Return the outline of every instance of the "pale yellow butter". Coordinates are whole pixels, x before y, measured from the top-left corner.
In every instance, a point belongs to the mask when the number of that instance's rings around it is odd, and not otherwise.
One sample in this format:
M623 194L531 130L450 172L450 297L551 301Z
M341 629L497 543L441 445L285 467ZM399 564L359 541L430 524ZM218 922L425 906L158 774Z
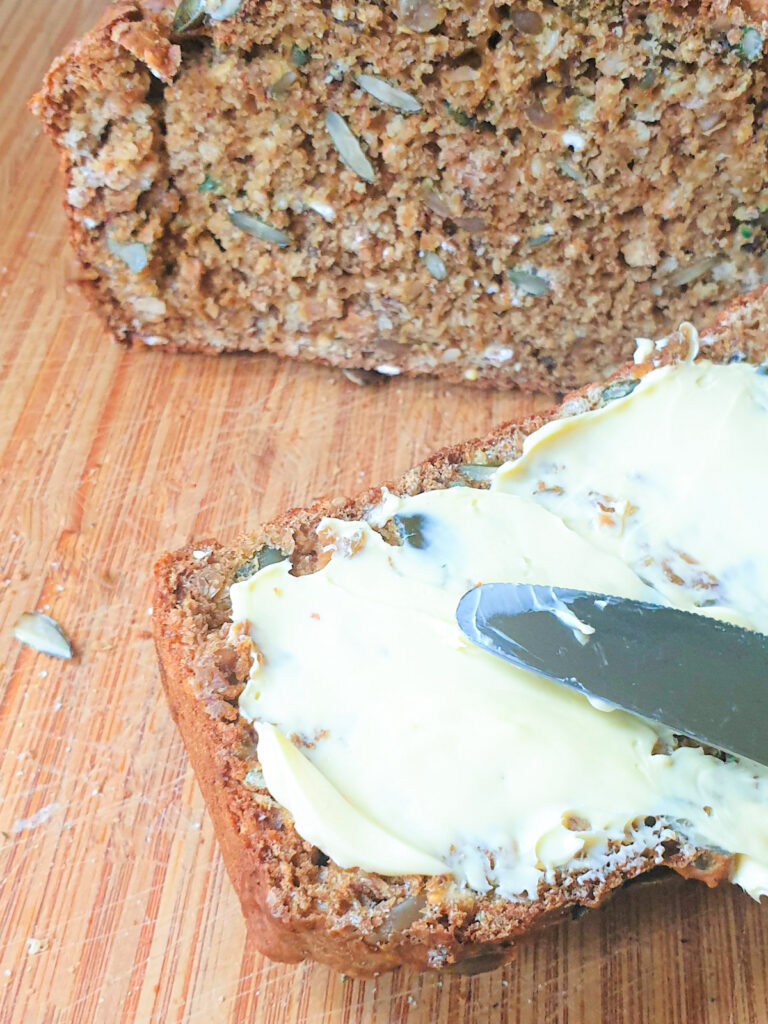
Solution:
M267 785L294 816L298 831L338 863L388 874L449 872L479 892L495 886L505 896L535 895L539 881L552 879L555 868L604 872L609 841L637 835L610 863L643 849L652 834L646 816L683 821L691 842L739 854L735 879L756 896L768 891L768 771L746 762L724 763L693 748L653 754L665 730L623 712L599 710L581 696L506 664L464 642L453 617L459 597L475 583L507 580L575 587L691 607L705 600L711 613L768 629L768 549L764 528L768 484L753 456L768 449L768 379L748 366L683 365L651 372L631 395L595 412L549 424L529 439L523 458L496 471L490 491L459 487L402 498L390 495L365 523L324 522L333 551L327 566L312 575L293 577L288 562L271 565L231 589L234 621L245 621L263 656L240 699L240 710L259 730L259 754ZM422 545L390 546L372 529L392 516L417 517Z

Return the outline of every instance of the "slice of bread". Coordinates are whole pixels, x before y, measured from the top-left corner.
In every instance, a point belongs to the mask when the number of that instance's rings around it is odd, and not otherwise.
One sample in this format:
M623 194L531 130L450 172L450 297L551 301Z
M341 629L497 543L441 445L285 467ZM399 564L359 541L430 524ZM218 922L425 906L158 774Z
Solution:
M183 0L118 0L93 30L54 63L32 107L62 155L70 233L88 290L117 338L176 351L260 350L388 375L403 373L556 392L602 378L630 356L633 336L661 336L685 319L703 322L709 311L765 279L767 206L765 6L748 0L714 4L591 0L503 4L441 0L277 4L254 0Z
M287 513L229 547L207 539L162 558L156 567L155 635L164 686L210 812L228 869L255 943L269 957L290 962L313 957L349 974L369 975L404 964L418 969L447 968L468 972L487 970L513 957L516 942L531 931L580 908L597 906L625 881L660 865L713 885L730 875L733 859L719 851L692 844L683 833L665 832L663 844L635 847L623 858L607 857L602 870L580 877L576 872L541 885L535 898L505 899L493 888L483 893L458 884L450 874L392 877L365 870L339 867L326 853L297 834L291 814L270 795L260 768L255 729L240 715L238 701L251 669L252 645L242 633L232 632L229 587L279 557L289 556L295 576L313 572L325 558L316 527L323 516L357 521L382 500L381 487L346 502L324 503ZM594 384L572 395L548 414L505 425L488 436L440 451L386 487L391 495L414 495L443 488L488 486L478 479L477 466L496 466L519 457L525 437L547 422L598 408L623 392L650 367L629 363L605 384ZM706 358L717 362L764 361L768 350L763 324L768 304L768 290L734 303L702 338ZM685 354L690 332L683 328L653 353L655 361L670 362Z

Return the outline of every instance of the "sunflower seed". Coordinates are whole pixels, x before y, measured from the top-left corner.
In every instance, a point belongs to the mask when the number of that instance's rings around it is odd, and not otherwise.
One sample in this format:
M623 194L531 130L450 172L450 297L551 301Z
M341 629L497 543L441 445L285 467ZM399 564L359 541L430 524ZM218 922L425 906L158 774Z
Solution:
M229 219L233 225L247 233L263 241L276 244L281 247L285 247L290 244L291 238L289 234L265 222L254 215L241 211L229 209Z
M374 168L365 155L356 136L351 131L344 118L335 111L328 111L325 116L325 126L342 161L347 167L368 183L372 183L375 178Z
M534 296L542 296L549 290L550 286L549 282L544 278L534 273L519 270L507 269L507 278L519 289L525 293Z
M140 273L148 266L148 251L147 246L140 242L119 243L107 235L106 242L108 249L113 256L122 260L133 273Z
M417 113L421 111L422 107L418 100L410 94L377 77L365 74L353 76L357 84L366 92L382 103L406 113Z
M554 233L550 232L528 239L528 246L535 247L547 243L554 237Z
M56 621L43 613L35 612L28 612L21 615L14 625L13 634L17 640L39 652L64 659L70 659L73 653L71 645L63 631Z
M202 23L207 12L207 8L205 0L181 0L174 17L172 28L174 32L182 33L197 27Z
M445 265L443 261L437 253L430 251L426 251L420 254L425 266L428 271L436 280L441 281L447 277L447 273Z

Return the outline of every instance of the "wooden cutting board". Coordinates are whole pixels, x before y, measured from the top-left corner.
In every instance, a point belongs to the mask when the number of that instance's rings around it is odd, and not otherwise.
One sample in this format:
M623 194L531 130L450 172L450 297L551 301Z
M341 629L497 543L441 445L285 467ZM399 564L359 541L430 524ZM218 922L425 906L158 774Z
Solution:
M437 446L483 432L498 422L540 408L547 401L416 382L392 381L382 388L359 388L335 372L259 357L176 357L139 349L127 352L112 344L78 292L66 249L55 159L23 106L54 54L95 20L102 1L0 0L2 90L0 94L0 305L0 633L5 653L0 681L0 1020L5 1024L189 1021L264 1024L567 1024L763 1024L768 1021L768 912L734 889L715 892L675 879L630 887L603 910L546 932L520 951L518 963L473 980L399 973L371 982L347 980L319 966L270 964L251 948L197 788L161 694L151 640L151 569L155 555L196 535L227 538L290 504L308 503L323 493L344 494L397 474ZM48 610L73 638L78 657L66 664L37 654L12 640L12 625L21 611Z

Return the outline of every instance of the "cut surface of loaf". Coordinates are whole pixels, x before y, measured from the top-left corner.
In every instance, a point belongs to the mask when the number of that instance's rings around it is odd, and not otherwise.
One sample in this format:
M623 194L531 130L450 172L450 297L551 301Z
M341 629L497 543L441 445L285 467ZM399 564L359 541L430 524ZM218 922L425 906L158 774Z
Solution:
M763 3L573 2L502 4L431 0L283 4L253 0L187 0L179 7L163 0L118 0L93 30L55 62L32 106L62 154L71 237L90 292L117 338L175 350L261 350L389 375L404 373L552 391L578 386L609 373L632 353L629 338L661 335L765 279L767 189L765 10Z
M714 884L729 877L758 897L768 884L768 854L750 823L768 815L768 772L718 756L625 715L617 734L603 712L581 706L571 713L603 736L598 749L615 753L610 765L599 767L599 779L627 778L638 793L633 764L625 760L621 728L629 729L626 748L648 745L646 765L664 765L663 776L681 780L681 793L654 793L648 806L606 807L599 802L611 785L594 783L587 757L567 763L568 717L554 696L547 728L533 716L541 775L562 762L550 786L515 763L510 794L525 806L526 821L497 821L508 846L483 845L473 862L457 837L449 849L419 831L425 821L443 827L433 810L442 784L452 794L451 759L424 740L409 748L411 726L432 728L437 714L408 717L438 668L452 665L450 623L437 624L438 647L424 650L394 662L385 642L366 633L366 607L374 619L399 594L427 594L434 565L449 569L436 588L448 591L462 575L467 538L496 552L491 519L472 519L494 497L517 509L504 527L505 549L517 545L534 570L548 562L526 515L562 517L554 536L580 576L559 585L593 581L597 562L621 562L620 587L653 587L658 600L701 609L765 630L768 619L768 553L747 510L765 497L763 479L748 473L729 540L708 547L726 503L737 500L722 485L724 463L742 480L741 463L766 430L765 377L744 362L761 363L768 352L762 325L768 299L765 292L737 301L701 338L704 364L685 362L695 332L686 325L608 382L581 389L550 414L502 427L488 437L438 452L399 480L350 500L291 511L230 547L204 540L160 560L156 569L155 634L165 689L212 817L226 863L256 946L275 960L315 958L349 974L370 975L399 966L476 972L513 958L516 943L546 923L602 902L621 884L660 865ZM705 459L680 463L679 453L695 450L698 432L637 433L635 450L673 468L645 492L649 503L632 504L635 492L592 495L590 471L581 471L598 447L578 441L591 422L607 420L611 439L629 410L642 409L670 379L694 390L700 422L714 424ZM363 790L378 751L354 770L335 760L334 741L348 749L357 730L335 712L362 708L361 729L378 687L411 673L412 695L392 689L395 717L380 721L389 748L408 766L408 752L435 750L388 805L379 800L399 773L389 761L381 787ZM336 565L335 584L351 584L361 616L337 628L333 594L317 606L300 604L307 582L321 586ZM363 577L341 577L390 544L394 569L373 592ZM723 377L740 380L759 399L732 410L716 400ZM556 508L572 500L569 466L590 496L590 516L583 522ZM587 780L551 822L538 823L562 791L563 776ZM711 806L681 805L692 771L711 788ZM724 452L718 449L721 423L751 434ZM441 523L456 528L446 553L434 528ZM535 858L527 862L526 832L536 818ZM482 687L487 666L469 660L474 687ZM415 795L416 832L399 813ZM318 700L328 716L301 717L325 684ZM490 733L480 735L484 761L495 755ZM556 467L560 485L545 478L538 484L541 466ZM464 527L445 508L473 509ZM260 586L260 603L244 613L249 592ZM658 494L670 513L661 519L652 512ZM528 450L554 445L539 465ZM466 821L467 801L457 800L455 820ZM723 806L743 810L724 827ZM416 566L402 591L397 576ZM640 575L632 585L624 578L642 563ZM508 494L510 478L518 479L518 496ZM347 699L334 689L347 676ZM651 540L647 561L634 556ZM476 705L458 709L467 722ZM462 773L474 769L456 753ZM434 523L423 513L441 506ZM669 416L682 414L675 396ZM523 485L533 464L533 488ZM687 544L674 547L680 529ZM755 558L744 560L741 543Z

